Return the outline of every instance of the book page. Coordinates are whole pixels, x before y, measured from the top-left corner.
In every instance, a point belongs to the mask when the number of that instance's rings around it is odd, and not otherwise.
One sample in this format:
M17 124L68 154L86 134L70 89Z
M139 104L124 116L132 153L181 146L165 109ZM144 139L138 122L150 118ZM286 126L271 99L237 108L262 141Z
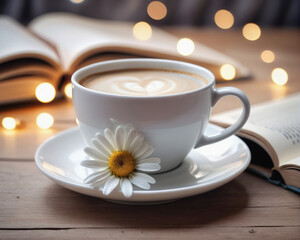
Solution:
M48 80L57 79L59 76L59 72L55 71L51 65L45 63L45 62L34 59L28 59L24 58L26 59L21 59L7 63L0 64L0 83L3 81L10 81L10 79L19 77L30 76L43 76L47 78Z
M286 164L287 166L288 167L293 165L300 166L300 156L297 157L292 159L291 159L285 162L285 166Z
M59 64L59 59L54 49L53 49L47 44L38 38L33 35L34 34L29 33L27 29L13 19L9 17L1 15L0 18L0 31L1 35L0 40L0 63L1 63L19 58L39 58L48 62L58 68Z
M22 76L24 77L12 78L8 80L10 81L6 81L0 82L0 88L1 92L0 97L0 107L1 109L1 105L16 103L21 101L25 101L32 100L35 95L35 90L36 88L39 84L47 81L47 77L37 76Z
M250 75L248 69L243 66L238 62L231 58L221 53L207 47L199 43L196 44L194 53L186 57L179 54L176 49L177 41L180 39L152 26L152 35L150 39L146 41L141 41L134 38L132 31L134 24L132 23L98 20L65 13L51 13L39 17L33 20L29 26L32 31L46 39L56 46L62 59L64 70L69 72L76 68L74 65L79 65L81 61L93 54L97 54L100 52L121 52L127 54L135 54L141 56L176 59L196 63L205 66L205 63L211 70L217 69L216 74L219 74L219 67L225 63L232 63L237 69L237 74L242 77Z
M257 137L261 137L269 143L275 151L278 157L278 167L288 163L298 164L300 161L293 161L293 159L297 159L300 155L300 94L295 94L282 99L252 106L250 115L248 120L241 131L244 137L251 135ZM232 111L212 116L211 120L215 123L225 123L226 125L231 124L239 117L240 110L234 110Z

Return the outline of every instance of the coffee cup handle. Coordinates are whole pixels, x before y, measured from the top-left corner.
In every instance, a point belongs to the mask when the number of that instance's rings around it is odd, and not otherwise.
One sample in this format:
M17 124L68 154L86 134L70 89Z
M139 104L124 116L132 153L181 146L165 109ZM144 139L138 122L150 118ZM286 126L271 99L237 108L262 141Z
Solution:
M214 90L212 94L212 108L222 97L227 96L234 96L238 98L242 103L243 106L243 110L240 117L239 118L235 123L222 131L218 134L213 136L209 136L203 135L198 141L196 145L196 147L198 147L213 143L224 139L234 134L238 131L240 130L247 120L249 116L250 112L250 104L248 99L246 95L240 90L236 88L232 87L222 87L224 88L214 89Z

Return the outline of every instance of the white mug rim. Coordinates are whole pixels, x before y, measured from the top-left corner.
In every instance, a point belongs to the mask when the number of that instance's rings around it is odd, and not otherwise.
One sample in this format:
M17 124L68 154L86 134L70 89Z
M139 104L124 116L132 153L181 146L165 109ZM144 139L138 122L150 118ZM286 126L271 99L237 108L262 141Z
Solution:
M72 75L71 80L73 87L76 87L91 94L101 95L106 96L118 98L143 99L154 99L175 97L187 95L203 91L211 87L215 84L215 78L212 72L205 68L194 64L180 61L170 60L165 59L133 58L129 58L127 59L109 60L91 64L79 69ZM108 69L103 71L99 70L94 73L89 73L93 69L98 69L109 65L113 65L117 66L109 71L131 69L153 69L153 66L150 65L154 63L155 64L164 64L170 67L159 66L157 69L168 70L177 70L173 66L179 65L185 67L185 69L193 69L205 74L199 74L198 72L195 74L198 74L203 77L208 81L206 85L197 89L180 93L164 95L148 96L137 96L125 95L110 93L103 92L90 89L86 87L79 83L80 80L91 75L97 74L103 72L108 72ZM120 66L128 64L128 63L133 65L129 67L120 68ZM179 72L188 73L195 73L187 70L183 70ZM135 64L142 64L142 63L146 65L138 67L135 66Z

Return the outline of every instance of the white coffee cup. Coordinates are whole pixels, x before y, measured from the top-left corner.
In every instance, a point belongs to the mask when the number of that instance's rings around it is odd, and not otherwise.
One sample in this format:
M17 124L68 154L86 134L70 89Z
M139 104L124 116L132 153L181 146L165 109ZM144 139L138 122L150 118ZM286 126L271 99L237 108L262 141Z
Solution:
M87 66L75 72L72 77L73 91L73 103L79 126L82 135L87 145L91 146L91 140L97 132L101 133L110 125L111 118L120 122L131 125L140 132L144 134L145 138L155 149L152 155L161 159L161 169L157 172L162 172L170 170L178 166L193 148L216 142L226 138L237 132L244 124L248 118L250 110L250 105L246 96L241 90L231 87L215 88L215 79L213 74L208 70L199 66L183 62L169 60L155 59L124 59L101 62ZM205 78L208 83L204 86L192 91L175 94L159 96L128 96L97 91L84 87L79 81L91 75L120 70L128 70L130 69L150 69L173 70L189 73L196 74ZM218 101L221 98L229 95L237 97L241 102L243 106L243 111L236 123L224 130L219 134L214 136L203 135L208 123L211 109Z

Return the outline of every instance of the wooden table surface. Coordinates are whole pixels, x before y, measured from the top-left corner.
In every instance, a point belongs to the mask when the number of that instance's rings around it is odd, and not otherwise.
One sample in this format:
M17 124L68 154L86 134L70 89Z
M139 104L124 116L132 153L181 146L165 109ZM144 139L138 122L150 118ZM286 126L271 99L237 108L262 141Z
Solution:
M245 172L228 184L209 192L163 205L149 206L129 206L110 203L103 200L79 194L63 188L51 181L39 171L34 162L34 154L37 147L47 138L58 132L75 126L75 117L71 102L66 100L44 105L35 105L1 109L0 119L6 116L12 116L21 120L25 124L22 128L12 131L0 129L0 239L142 239L285 239L300 239L300 200L299 195L269 183L264 180ZM218 83L216 87L231 86L238 87L247 94L252 104L272 99L276 99L300 91L300 30L285 30L263 29L261 38L253 42L245 40L239 30L221 30L186 28L168 28L169 31L179 36L192 38L227 54L237 59L249 67L255 77L248 80ZM276 67L282 67L289 73L289 80L285 87L276 86L271 80L271 70ZM40 112L47 112L54 116L55 122L51 129L43 130L36 128L35 120ZM241 106L232 98L228 97L214 108L213 114ZM274 51L276 58L275 62L268 64L261 61L260 52L266 49Z

